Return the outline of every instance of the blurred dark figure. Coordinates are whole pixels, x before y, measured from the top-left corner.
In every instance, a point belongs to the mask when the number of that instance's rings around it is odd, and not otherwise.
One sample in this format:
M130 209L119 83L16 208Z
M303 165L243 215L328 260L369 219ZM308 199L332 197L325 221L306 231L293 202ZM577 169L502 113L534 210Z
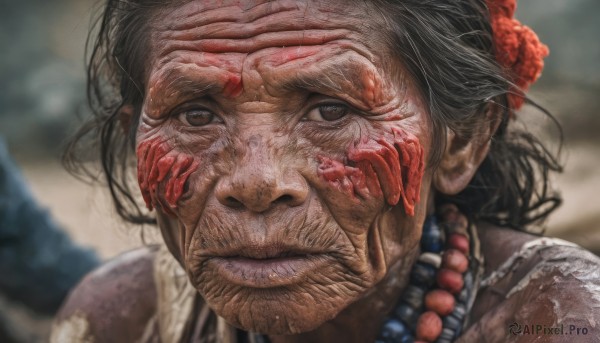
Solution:
M18 169L13 162L1 137L0 138L0 294L13 302L20 303L37 313L48 315L54 314L71 288L89 271L98 265L100 261L98 257L93 251L77 246L70 238L53 220L47 211L36 203ZM9 309L0 308L0 342L15 342L17 339L9 324Z

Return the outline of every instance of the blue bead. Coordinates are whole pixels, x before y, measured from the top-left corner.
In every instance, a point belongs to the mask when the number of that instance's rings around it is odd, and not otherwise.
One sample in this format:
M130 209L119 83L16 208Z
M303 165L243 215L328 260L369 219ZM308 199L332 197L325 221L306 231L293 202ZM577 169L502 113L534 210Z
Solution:
M463 278L464 282L464 288L469 289L469 292L473 287L473 276L471 272L469 271L468 271L464 274Z
M413 337L409 335L407 335L403 337L400 341L400 343L414 343L415 341Z
M469 271L467 271L463 277L463 278L465 282L465 288L473 288L473 273L472 273Z
M465 303L468 301L470 290L465 287L462 290L459 294L457 298L457 300L461 303Z
M472 272L468 271L463 275L464 285L462 290L459 294L457 298L460 303L465 304L469 301L469 297L473 288L473 277Z
M445 317L443 321L443 327L446 328L446 327L454 330L454 338L457 338L460 334L462 330L463 323L466 313L466 306L460 303L456 303L454 310L451 315Z
M404 324L398 320L394 319L388 319L384 324L380 336L385 342L396 342L400 340L404 336L408 334L408 330Z
M423 227L423 232L434 230L436 229L439 230L439 225L438 227L437 219L435 215L430 215L426 217Z
M457 339L460 335L462 331L462 326L461 326L455 331L454 338L455 339Z
M417 311L405 303L401 303L395 310L396 317L403 321L410 328L414 329L416 326L419 314Z
M453 332L459 328L462 324L462 322L457 318L451 315L449 315L444 317L442 321L443 325L443 328L446 329L452 330L452 332Z
M437 270L432 266L428 264L417 262L413 267L410 278L411 282L416 285L424 288L428 288L435 283L436 274Z
M423 289L414 285L409 285L403 293L402 297L403 301L410 305L414 309L418 309L422 307L425 293Z
M466 313L466 307L464 304L458 303L457 303L451 315L455 317L462 322L462 321L465 317Z
M441 334L436 341L436 343L451 343L454 339L454 331L450 329L446 328L444 328Z
M429 216L426 220L423 229L421 241L421 245L422 251L427 252L431 252L438 253L442 251L443 247L442 231L440 229L434 216Z

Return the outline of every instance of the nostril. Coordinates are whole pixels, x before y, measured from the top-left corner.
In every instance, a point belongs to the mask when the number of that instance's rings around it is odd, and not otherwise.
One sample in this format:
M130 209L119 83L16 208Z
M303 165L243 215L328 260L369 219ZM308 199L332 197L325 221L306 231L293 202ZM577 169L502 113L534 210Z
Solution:
M225 202L227 206L234 208L238 208L243 206L243 203L241 202L237 199L231 196L229 196L225 198Z
M275 204L280 203L290 203L293 201L293 197L292 196L288 194L285 194L276 199L275 200L273 203Z

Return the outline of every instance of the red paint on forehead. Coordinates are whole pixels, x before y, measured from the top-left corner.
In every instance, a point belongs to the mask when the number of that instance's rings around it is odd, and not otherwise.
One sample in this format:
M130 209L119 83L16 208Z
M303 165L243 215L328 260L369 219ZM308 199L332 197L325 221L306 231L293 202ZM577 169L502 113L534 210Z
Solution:
M146 205L149 210L158 207L168 214L173 214L173 209L177 208L177 203L183 193L185 183L190 175L198 168L199 164L193 157L179 152L172 148L164 139L159 138L155 138L141 142L137 149L138 165L138 182Z
M405 210L408 215L414 215L414 208L420 197L420 189L424 171L424 153L417 137L395 127L390 134L378 139L367 139L350 148L347 153L348 160L355 166L350 166L326 157L319 157L318 174L331 185L354 197L384 196L389 205L394 206L402 199Z
M243 85L241 77L241 75L230 74L223 88L223 95L227 97L236 97L240 95L242 93L243 89Z

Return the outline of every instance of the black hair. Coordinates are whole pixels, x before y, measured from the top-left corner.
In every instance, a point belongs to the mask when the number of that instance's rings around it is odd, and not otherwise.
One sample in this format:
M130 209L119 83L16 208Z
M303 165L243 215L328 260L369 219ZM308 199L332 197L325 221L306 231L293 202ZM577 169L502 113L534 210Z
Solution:
M508 105L508 96L523 96L522 92L510 91L519 88L511 81L515 76L496 62L493 35L486 1L478 0L444 1L436 0L373 0L368 2L380 9L391 34L390 48L402 59L404 66L417 84L428 105L433 122L433 146L437 148L431 156L430 165L435 166L444 148L446 130L452 130L460 137L467 139L471 137L479 123L486 119L486 111L498 111L502 121L492 138L489 153L465 190L454 196L438 196L436 202L454 202L473 219L480 219L502 226L523 229L529 224L541 222L562 203L558 193L551 190L549 176L552 171L561 172L562 168L557 159L538 138L526 131L510 125L516 115ZM551 119L559 131L559 152L562 142L562 128L547 110L526 98L525 100Z
M446 129L454 131L458 137L467 139L473 135L475 127L490 117L485 114L491 111L501 116L501 124L492 139L489 153L466 189L455 196L438 196L437 201L454 202L473 219L485 220L498 225L524 230L528 224L543 221L562 201L549 187L550 172L563 170L555 157L533 134L512 127L513 110L508 107L508 94L522 95L510 90L518 88L511 82L511 72L501 67L494 58L494 45L488 10L485 0L363 0L366 4L380 13L387 35L387 42L395 58L400 59L428 104L434 131L434 150L430 157L429 165L434 167L443 153ZM99 152L103 171L118 214L126 220L135 223L154 223L155 219L142 210L131 187L133 139L144 95L144 68L149 35L145 30L160 7L173 6L173 2L154 0L107 0L102 15L97 23L98 30L88 38L91 53L88 65L88 102L94 116L76 135L66 151L64 160L70 170L77 171L81 164L81 153L92 147ZM122 129L120 112L125 105L131 107L136 115L127 134ZM561 132L560 126L546 110L527 99L529 103L551 118Z

